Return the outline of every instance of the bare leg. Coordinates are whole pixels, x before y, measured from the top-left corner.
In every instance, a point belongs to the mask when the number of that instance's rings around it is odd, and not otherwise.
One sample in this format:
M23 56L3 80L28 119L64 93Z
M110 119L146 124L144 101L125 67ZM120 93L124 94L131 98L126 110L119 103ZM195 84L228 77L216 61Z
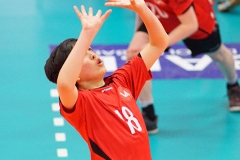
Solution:
M145 46L149 41L149 39L148 34L144 32L138 31L137 33L136 31L128 47L126 57L127 55L127 60L130 60L140 52Z
M217 64L225 78L228 83L233 83L237 81L237 75L234 63L234 60L231 51L223 44L221 44L220 48L216 51L212 53L208 54Z
M152 88L152 82L150 79L148 82L147 80L139 96L140 101L144 103L145 102L153 103ZM141 107L145 107L148 105L144 105Z
M238 82L238 75L237 75L232 54L228 48L224 45L222 44L218 50L216 52L209 54L210 57L217 62L217 64L219 67L227 82L227 92L229 100L229 110L232 111L240 111L240 88Z

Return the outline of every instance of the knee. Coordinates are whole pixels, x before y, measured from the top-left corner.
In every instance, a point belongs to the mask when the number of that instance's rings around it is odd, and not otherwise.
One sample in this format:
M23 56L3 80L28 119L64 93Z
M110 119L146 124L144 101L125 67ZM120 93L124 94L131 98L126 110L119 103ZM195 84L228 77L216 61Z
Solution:
M221 46L218 50L209 54L208 55L215 61L219 63L225 63L225 61L226 61L231 58L232 58L232 56L231 51L227 48L223 46Z
M208 55L212 58L213 61L220 63L223 63L224 62L224 58L223 57L220 53L216 52L217 53L212 53Z
M130 60L140 52L140 49L136 48L128 48L126 52L126 57L128 61Z

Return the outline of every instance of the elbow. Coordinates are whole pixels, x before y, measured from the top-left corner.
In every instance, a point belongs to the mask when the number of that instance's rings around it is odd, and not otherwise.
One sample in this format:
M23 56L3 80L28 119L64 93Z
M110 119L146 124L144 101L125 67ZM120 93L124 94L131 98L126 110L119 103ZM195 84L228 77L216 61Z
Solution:
M196 20L196 22L192 24L190 29L192 32L192 34L196 32L198 30L199 26L198 22Z
M193 28L193 33L194 33L198 30L199 26L198 23L194 25Z
M169 45L169 38L168 34L165 34L163 38L162 44L160 44L164 47L164 51Z
M168 46L169 48L169 44L170 40L168 34L166 34L168 33L164 34L160 37L158 38L162 40L158 40L156 44L152 44L153 47L154 45L156 49L157 48L158 51L156 52L160 54L158 55L161 56L166 49Z
M58 78L57 83L57 88L58 92L62 93L63 92L68 92L66 91L71 90L72 86L70 85L69 84L69 83L65 81Z
M166 36L165 40L166 38L165 42L166 48L169 46L170 40L169 36L170 35L166 34Z

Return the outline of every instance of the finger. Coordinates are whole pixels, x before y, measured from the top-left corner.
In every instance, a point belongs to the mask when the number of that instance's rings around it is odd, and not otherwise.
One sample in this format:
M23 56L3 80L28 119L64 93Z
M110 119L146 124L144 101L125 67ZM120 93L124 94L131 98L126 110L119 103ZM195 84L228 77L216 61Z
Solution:
M109 1L105 3L105 6L118 6L122 3L118 2L114 2L116 1L109 2Z
M85 8L82 4L81 6L81 10L83 15L87 15Z
M111 9L110 9L106 11L101 18L104 22L109 16L112 11Z
M136 1L134 0L130 0L131 5L132 4L136 4Z
M94 8L90 7L88 13L88 15L92 16L93 14L93 9Z
M106 0L108 1L104 4L107 6L116 6L116 5L120 4L121 0Z
M105 6L109 6L120 7L125 7L131 4L130 1L123 2L120 0L108 0L105 4Z
M99 9L98 12L97 11L96 16L100 17L102 13L101 9L100 11Z
M79 18L82 16L81 12L79 10L75 5L74 8L75 12Z

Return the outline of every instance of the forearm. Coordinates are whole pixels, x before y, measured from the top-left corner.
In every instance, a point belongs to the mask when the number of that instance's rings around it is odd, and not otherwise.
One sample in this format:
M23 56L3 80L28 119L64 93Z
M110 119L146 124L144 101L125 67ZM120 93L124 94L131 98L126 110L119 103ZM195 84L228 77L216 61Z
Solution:
M186 25L181 24L178 26L168 34L169 36L169 46L170 46L179 42L180 41L185 39L186 38L187 38L197 31L197 27L196 26Z
M61 82L69 85L70 86L75 86L76 82L78 78L82 68L82 64L84 57L87 52L87 51L90 46L95 35L90 31L92 30L82 30L75 45L69 55L61 69L59 73L58 80L58 82Z

